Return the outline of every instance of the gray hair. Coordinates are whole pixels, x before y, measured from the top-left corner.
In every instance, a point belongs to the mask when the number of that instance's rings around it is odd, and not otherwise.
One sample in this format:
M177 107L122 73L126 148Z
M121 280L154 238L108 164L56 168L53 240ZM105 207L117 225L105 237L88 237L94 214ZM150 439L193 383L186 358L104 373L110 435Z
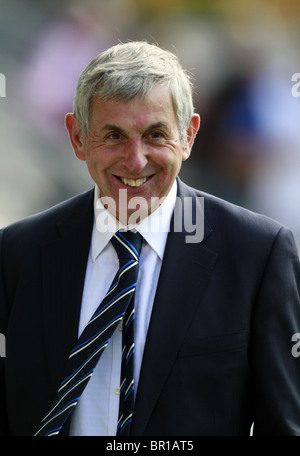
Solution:
M182 141L186 141L186 131L194 111L192 96L192 84L189 76L180 64L176 56L172 53L147 42L130 42L123 44L118 44L101 53L88 64L79 77L74 100L74 113L84 134L88 134L89 126L90 112L93 100L98 97L105 101L109 99L114 99L122 101L129 101L137 95L146 97L156 84L165 84L170 90L173 101L174 111L177 121L179 133Z

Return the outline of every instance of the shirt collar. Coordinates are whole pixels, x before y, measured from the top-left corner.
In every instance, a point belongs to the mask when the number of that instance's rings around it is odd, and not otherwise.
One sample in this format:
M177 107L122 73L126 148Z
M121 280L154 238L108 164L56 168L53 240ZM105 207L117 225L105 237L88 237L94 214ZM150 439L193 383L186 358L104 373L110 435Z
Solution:
M173 185L167 196L156 210L138 224L129 228L139 232L159 257L162 260L167 237L169 231L170 223L175 203L177 191L177 181L175 180ZM92 258L93 262L104 249L114 234L119 230L127 230L128 228L120 222L116 220L114 216L104 207L100 197L99 187L95 186L94 199L94 225L92 234L91 247Z

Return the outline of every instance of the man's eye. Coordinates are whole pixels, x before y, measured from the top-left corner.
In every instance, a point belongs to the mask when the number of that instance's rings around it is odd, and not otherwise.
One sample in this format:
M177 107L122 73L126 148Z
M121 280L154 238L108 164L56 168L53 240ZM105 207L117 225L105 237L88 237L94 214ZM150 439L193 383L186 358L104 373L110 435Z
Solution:
M112 133L110 134L106 137L110 140L119 140L121 139L121 135L118 133Z
M154 132L150 132L149 137L152 139L163 139L164 137L163 133L158 131L152 131Z

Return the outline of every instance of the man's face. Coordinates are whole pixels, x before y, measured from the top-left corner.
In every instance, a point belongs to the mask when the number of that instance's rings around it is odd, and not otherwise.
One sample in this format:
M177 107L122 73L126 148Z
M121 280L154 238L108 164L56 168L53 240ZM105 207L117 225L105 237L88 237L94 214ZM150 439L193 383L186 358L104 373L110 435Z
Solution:
M180 139L170 92L165 86L157 85L145 100L138 96L128 102L116 101L111 99L105 102L98 98L92 104L90 120L90 130L87 136L81 135L77 120L71 113L66 116L66 124L75 153L80 160L86 161L90 175L100 189L100 196L113 198L116 205L116 218L126 223L130 215L135 211L136 207L128 208L131 199L137 197L144 202L144 216L157 208L151 204L151 198L156 197L160 199L167 195L180 169L182 161L188 159L194 138L199 126L199 116L194 115L187 132L188 136L188 143L184 146ZM120 190L126 190L126 199L119 203Z

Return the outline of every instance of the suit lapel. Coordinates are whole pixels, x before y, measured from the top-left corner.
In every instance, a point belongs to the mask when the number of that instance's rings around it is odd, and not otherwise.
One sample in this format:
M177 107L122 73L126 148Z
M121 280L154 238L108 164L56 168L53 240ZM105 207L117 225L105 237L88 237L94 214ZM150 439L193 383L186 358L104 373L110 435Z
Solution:
M64 369L65 362L73 345L77 338L79 315L84 282L87 261L89 250L93 218L93 192L89 192L82 197L77 205L73 207L71 212L61 220L57 222L57 236L50 242L42 246L43 306L43 322L45 329L45 346L54 390L56 388Z
M133 426L133 435L139 435L143 434L156 402L163 387L176 356L195 313L200 303L217 258L217 254L205 248L205 239L210 235L211 230L207 222L205 222L204 240L200 243L186 243L186 231L178 232L171 229L168 238L148 332L137 394L136 405ZM181 199L185 196L193 197L194 204L196 199L194 194L179 181L179 190L178 195Z

